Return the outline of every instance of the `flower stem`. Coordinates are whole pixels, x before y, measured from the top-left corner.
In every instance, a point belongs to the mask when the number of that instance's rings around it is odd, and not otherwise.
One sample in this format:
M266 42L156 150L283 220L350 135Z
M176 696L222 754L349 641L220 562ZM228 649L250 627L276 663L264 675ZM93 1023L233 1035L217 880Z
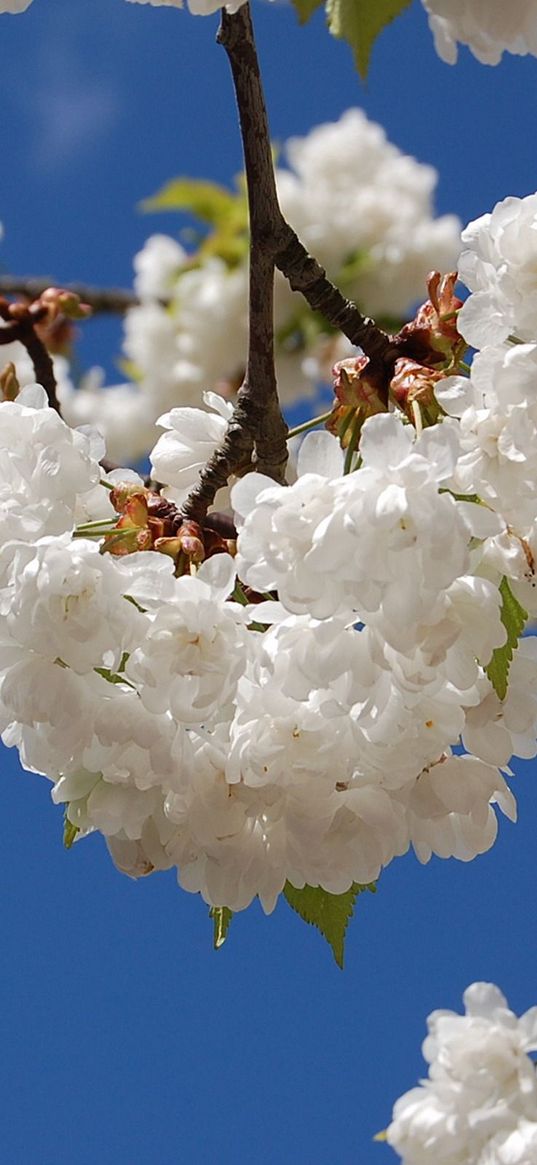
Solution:
M347 475L352 472L354 455L358 446L362 425L362 418L360 414L357 414L352 427L350 439L346 452L343 471L343 475Z
M300 434L308 431L326 422L332 414L332 409L331 411L316 417L289 430L287 436L287 440Z

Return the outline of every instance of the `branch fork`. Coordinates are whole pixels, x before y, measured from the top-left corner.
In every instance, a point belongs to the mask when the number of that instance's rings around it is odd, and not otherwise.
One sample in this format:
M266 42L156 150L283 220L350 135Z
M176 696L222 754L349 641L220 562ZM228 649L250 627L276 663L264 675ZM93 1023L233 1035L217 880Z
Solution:
M228 55L235 89L244 154L250 221L249 333L246 372L224 442L201 472L199 483L191 493L182 510L186 517L202 520L216 493L238 466L252 460L252 467L283 483L287 458L287 429L279 404L274 363L273 284L275 267L287 278L293 290L301 292L310 306L368 356L371 370L381 383L387 383L399 351L395 341L361 313L328 279L325 271L308 252L282 214L277 195L268 123L249 5L245 3L233 16L223 10L218 40Z

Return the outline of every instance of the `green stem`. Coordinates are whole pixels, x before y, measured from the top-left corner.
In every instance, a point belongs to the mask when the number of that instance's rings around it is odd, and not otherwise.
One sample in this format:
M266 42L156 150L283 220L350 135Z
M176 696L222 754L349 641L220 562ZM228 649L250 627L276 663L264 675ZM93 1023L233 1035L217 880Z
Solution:
M98 539L108 534L116 533L116 526L112 526L108 528L96 529L87 531L83 530L77 530L73 531L72 538Z
M323 424L332 416L332 411L330 411L301 424L289 430L287 436L287 440L309 430L313 429L319 425Z
M75 529L75 533L79 533L82 531L90 531L102 528L104 525L108 528L112 526L113 518L111 517L105 519L95 520L79 524Z
M507 338L508 342L514 345L523 345L528 341L522 340L513 334L509 334Z
M343 475L347 475L352 471L354 455L359 442L362 424L362 417L358 413L355 417L352 428L350 440L346 452L344 464Z
M458 360L458 368L464 372L465 374L470 375L471 373L471 365L462 360Z
M236 581L235 587L230 598L234 601L244 606L248 605L248 600L246 596L238 579Z

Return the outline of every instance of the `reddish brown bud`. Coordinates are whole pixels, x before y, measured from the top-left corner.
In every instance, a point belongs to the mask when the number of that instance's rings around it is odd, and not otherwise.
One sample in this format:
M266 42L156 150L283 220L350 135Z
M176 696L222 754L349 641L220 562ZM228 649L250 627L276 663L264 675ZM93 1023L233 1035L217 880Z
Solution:
M47 309L49 322L55 320L60 314L71 320L78 320L86 318L92 314L91 306L81 302L79 296L72 292L64 289L52 287L44 291L36 302L36 306L41 306Z
M380 385L376 376L371 374L369 368L370 362L367 356L347 358L337 363L333 368L335 397L337 401L326 424L328 430L338 436L343 447L347 446L357 423L362 424L369 417L381 412L386 412L386 404L384 398L384 388Z
M158 552L165 554L176 560L181 552L181 540L175 537L161 537L155 540L153 549Z
M110 501L115 510L119 513L123 513L129 499L134 496L147 498L147 492L144 487L137 483L127 481L116 484L110 492ZM146 507L146 519L147 517L147 505Z
M15 365L10 361L0 374L0 394L3 401L14 401L17 397L20 390L20 385L16 373Z
M413 360L405 358L399 358L395 363L393 376L390 385L390 396L398 406L409 418L413 423L414 415L412 407L413 401L418 403L423 417L427 424L433 424L439 419L441 412L434 394L434 387L441 380L445 378L445 373L420 364Z
M458 362L467 346L457 329L457 314L463 302L454 294L454 288L457 281L457 273L453 272L443 275L436 271L429 274L427 284L429 299L418 308L415 318L405 325L395 339L413 355L422 365L435 366L442 364L446 367L452 366Z
M9 316L14 320L20 320L25 318L28 314L28 304L21 302L15 302L8 305Z
M123 509L123 515L117 526L123 526L145 528L148 522L148 509L145 495L141 493L134 493L126 499Z
M182 523L177 532L177 537L181 544L181 548L186 555L194 562L201 562L205 556L205 552L203 540L203 534L199 525L193 521L187 520Z

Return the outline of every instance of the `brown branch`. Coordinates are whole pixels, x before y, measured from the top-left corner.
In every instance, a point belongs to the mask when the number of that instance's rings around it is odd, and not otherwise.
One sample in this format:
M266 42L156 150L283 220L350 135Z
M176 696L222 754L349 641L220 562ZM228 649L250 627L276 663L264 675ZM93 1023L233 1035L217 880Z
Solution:
M273 308L273 274L275 265L286 276L292 289L301 292L311 307L345 335L370 358L370 372L386 384L398 353L397 342L357 309L328 279L324 270L307 251L283 216L278 201L270 143L269 130L249 7L246 3L233 16L223 11L218 40L225 48L230 62L238 107L247 179L251 238L250 254L249 341L247 371L224 442L201 473L199 484L190 495L183 509L186 516L200 520L204 516L216 493L241 462L254 451L256 467L281 481L286 461L285 438L287 430L280 411L274 372Z
M183 507L184 515L201 523L217 491L239 465L249 462L254 454L256 468L278 481L283 482L288 453L286 439L288 430L280 409L274 366L274 332L273 309L274 251L271 238L270 215L273 204L277 200L267 118L259 71L249 8L248 3L231 17L223 10L218 39L228 54L236 93L246 172L250 223L248 347L245 375L224 441L200 474L200 480Z
M0 300L0 316L5 322L5 326L0 328L0 345L4 345L17 341L25 347L32 361L36 380L45 390L49 405L61 415L60 405L57 396L57 385L52 361L47 349L35 330L35 325L47 315L47 309L42 307L27 308L20 304L9 305L6 300Z
M249 194L250 217L252 236L256 235L265 254L271 254L275 264L288 280L292 289L300 292L314 311L319 312L335 328L345 334L354 345L361 347L373 365L383 366L393 364L397 354L392 338L368 318L329 281L323 268L308 252L282 214L277 194L270 142L270 137L249 8L247 3L233 17L224 13L218 39L225 47L231 63L242 134Z
M236 15L232 16L223 11L218 41L226 50L230 64L235 89L243 147L248 196L250 227L249 310L249 333L247 367L243 386L244 406L252 420L257 469L278 481L283 481L288 457L286 437L288 430L280 410L274 364L274 330L273 307L274 259L269 232L271 209L277 199L268 121L248 3Z
M323 267L311 256L287 222L282 218L281 237L282 241L275 255L276 266L287 278L292 289L301 293L314 311L319 313L336 329L343 333L352 344L361 348L382 377L386 375L387 369L391 368L399 352L394 340L371 319L363 316L353 302L345 298L338 288L330 282Z
M94 314L123 314L130 308L139 304L139 298L132 292L127 290L112 288L108 289L89 286L82 283L59 284L65 290L79 297L82 302L92 307ZM0 275L0 295L19 295L30 301L38 300L43 293L52 286L58 286L58 282L54 280L33 277L23 278L7 275Z

